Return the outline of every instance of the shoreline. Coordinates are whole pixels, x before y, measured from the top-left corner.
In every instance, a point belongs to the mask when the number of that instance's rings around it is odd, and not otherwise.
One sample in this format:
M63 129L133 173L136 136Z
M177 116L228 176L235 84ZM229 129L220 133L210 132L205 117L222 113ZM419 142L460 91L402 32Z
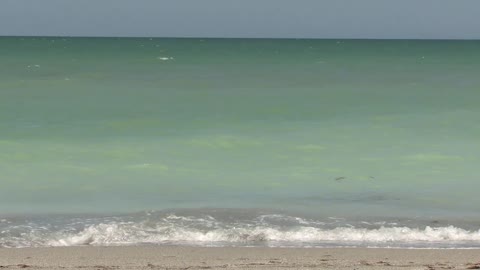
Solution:
M52 247L12 249L0 248L0 269L138 269L358 269L425 269L429 270L438 269L480 269L480 249L398 249L376 248L279 248L257 247L198 247L176 246L134 246L112 247L85 247Z

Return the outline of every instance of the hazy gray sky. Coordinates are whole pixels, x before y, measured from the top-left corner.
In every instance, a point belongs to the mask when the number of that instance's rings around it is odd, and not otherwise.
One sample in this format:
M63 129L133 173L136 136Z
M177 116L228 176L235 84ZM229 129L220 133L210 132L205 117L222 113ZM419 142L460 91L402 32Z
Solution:
M39 35L102 36L231 37L283 37L306 38L442 38L480 39L480 0L0 0L0 35Z

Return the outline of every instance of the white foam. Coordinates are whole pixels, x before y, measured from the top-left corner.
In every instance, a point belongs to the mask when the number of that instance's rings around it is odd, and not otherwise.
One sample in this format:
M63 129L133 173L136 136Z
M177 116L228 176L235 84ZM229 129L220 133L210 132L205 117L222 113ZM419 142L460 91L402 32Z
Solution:
M50 241L47 245L54 246L95 245L117 245L149 243L154 244L185 242L196 244L210 243L253 244L261 242L267 245L277 245L274 243L298 243L314 245L326 242L345 243L356 245L368 244L370 245L381 244L408 246L409 243L437 243L450 245L461 242L480 242L480 231L469 231L451 226L447 227L427 227L423 229L418 229L403 227L396 227L390 228L382 227L378 229L364 229L341 227L328 230L311 227L299 227L285 231L275 228L259 226L249 227L220 228L209 230L170 226L161 226L150 228L146 228L137 224L100 224L92 226L77 234L66 235L58 240Z
M81 245L109 246L114 245L163 244L181 244L208 246L224 246L228 245L245 246L259 245L264 246L319 246L410 247L446 248L451 247L460 247L465 248L480 247L480 231L475 227L469 230L451 226L436 227L422 226L417 227L404 225L399 226L389 222L373 221L345 222L342 218L332 217L322 220L315 220L278 214L233 217L221 212L200 213L193 212L187 215L176 213L159 213L152 211L137 215L113 217L99 217L63 219L33 222L28 221L14 224L7 219L0 219L0 247L76 246Z
M174 60L174 58L172 57L157 57L158 60L165 61Z

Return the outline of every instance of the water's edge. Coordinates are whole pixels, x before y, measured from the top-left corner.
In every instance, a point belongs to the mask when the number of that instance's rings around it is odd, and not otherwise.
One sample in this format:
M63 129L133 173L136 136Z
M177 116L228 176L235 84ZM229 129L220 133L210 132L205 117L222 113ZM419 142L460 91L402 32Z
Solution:
M90 245L99 246L150 245L228 246L237 246L248 247L255 246L278 247L370 247L393 248L480 248L480 230L475 229L476 223L464 223L463 228L450 225L448 221L430 220L391 219L387 220L362 218L355 220L349 220L339 217L318 218L291 216L284 213L276 213L271 210L236 209L184 209L180 210L150 211L125 215L93 215L83 216L79 215L21 216L0 218L0 246L13 248L28 247L46 247Z

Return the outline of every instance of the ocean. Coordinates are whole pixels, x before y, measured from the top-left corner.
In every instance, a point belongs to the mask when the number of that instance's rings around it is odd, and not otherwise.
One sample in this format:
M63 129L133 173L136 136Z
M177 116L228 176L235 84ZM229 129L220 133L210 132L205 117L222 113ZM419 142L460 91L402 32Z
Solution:
M342 247L480 248L480 41L341 40L106 38L2 37L0 41L0 247L31 247L85 245L151 245Z

